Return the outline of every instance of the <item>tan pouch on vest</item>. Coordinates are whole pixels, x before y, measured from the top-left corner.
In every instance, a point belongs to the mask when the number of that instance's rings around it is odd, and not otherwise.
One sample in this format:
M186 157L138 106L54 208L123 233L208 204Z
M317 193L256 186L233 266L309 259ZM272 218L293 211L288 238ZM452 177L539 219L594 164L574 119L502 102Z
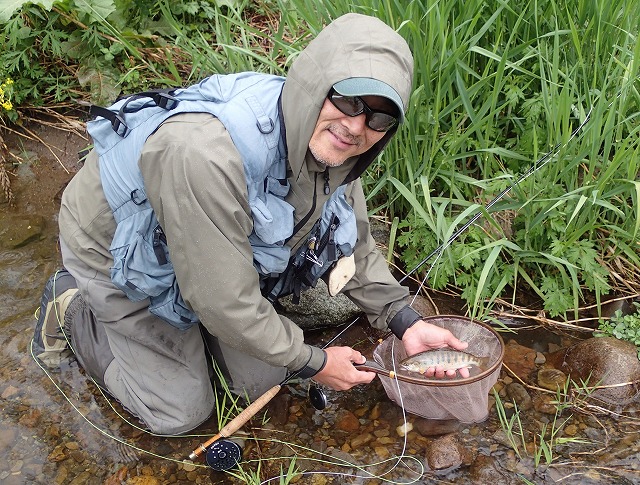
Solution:
M340 292L355 273L355 259L353 253L351 256L339 258L334 267L330 273L328 283L328 289L329 293L332 297L337 295Z

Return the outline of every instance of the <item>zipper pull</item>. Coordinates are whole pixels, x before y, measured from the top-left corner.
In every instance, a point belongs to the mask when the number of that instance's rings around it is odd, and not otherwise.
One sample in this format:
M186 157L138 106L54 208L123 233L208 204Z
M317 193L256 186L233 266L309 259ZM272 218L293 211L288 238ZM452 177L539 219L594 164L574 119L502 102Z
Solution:
M157 259L159 265L165 265L168 261L165 254L164 250L160 243L164 238L164 233L160 225L159 225L154 228L153 233L153 237L152 244L154 253Z
M329 195L330 191L329 178L329 170L330 169L326 168L323 174L324 176L324 193L325 195Z
M339 224L339 220L337 216L334 215L332 219L331 224L329 228L328 255L328 260L333 261L337 259L337 250L335 242L335 232Z

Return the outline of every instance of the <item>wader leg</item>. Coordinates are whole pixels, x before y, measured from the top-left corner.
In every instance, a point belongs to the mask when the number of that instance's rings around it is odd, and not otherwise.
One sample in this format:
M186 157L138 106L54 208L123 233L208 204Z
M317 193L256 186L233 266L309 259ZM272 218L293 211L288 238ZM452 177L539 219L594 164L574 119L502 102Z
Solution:
M197 325L185 331L181 331L148 312L148 301L132 302L113 285L109 277L95 271L78 259L61 240L63 264L76 280L81 295L85 302L86 310L77 313L71 326L71 343L79 362L87 372L127 409L142 420L151 431L160 434L179 434L195 428L210 416L214 408L214 398L202 336Z
M254 401L272 387L286 378L287 369L283 367L277 367L271 366L260 360L234 349L210 334L203 328L203 334L206 340L208 349L212 356L215 363L222 374L227 385L233 394Z

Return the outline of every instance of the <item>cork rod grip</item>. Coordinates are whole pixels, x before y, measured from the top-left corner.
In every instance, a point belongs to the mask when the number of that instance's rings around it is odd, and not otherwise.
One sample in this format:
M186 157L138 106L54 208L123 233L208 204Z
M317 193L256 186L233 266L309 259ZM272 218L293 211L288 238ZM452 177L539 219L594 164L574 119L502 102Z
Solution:
M219 439L229 437L238 430L245 424L272 399L278 393L281 388L281 383L271 388L248 406L237 416L221 429L218 434L196 448L188 457L193 460L203 453L207 451L207 447L214 443Z

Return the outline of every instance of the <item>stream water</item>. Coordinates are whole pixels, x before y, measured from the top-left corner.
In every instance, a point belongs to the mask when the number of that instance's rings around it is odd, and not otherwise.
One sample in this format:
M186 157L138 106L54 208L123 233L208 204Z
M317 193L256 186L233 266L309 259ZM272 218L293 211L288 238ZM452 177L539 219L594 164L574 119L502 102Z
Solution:
M195 447L219 429L216 415L196 430L197 436L154 437L137 428L135 420L99 390L72 361L49 373L37 365L30 352L36 310L44 283L58 265L55 193L69 177L46 152L22 147L20 153L22 162L15 170L16 207L0 206L0 234L13 225L23 225L36 235L21 242L4 239L0 247L0 420L0 484L130 484L245 483L248 476L261 477L252 483L281 483L279 477L295 457L295 468L305 474L293 479L297 483L321 485L327 483L450 483L623 484L640 483L640 426L635 419L570 408L554 421L555 413L537 405L516 415L507 405L507 416L522 424L522 437L515 426L509 434L502 427L494 404L486 421L475 424L427 420L402 413L402 408L390 401L377 377L372 384L341 393L328 391L330 406L319 412L307 400L308 381L289 384L244 430L244 479L211 470L202 464L183 461ZM370 356L379 335L369 328L358 324L341 337L341 343L350 344ZM547 329L511 334L522 343L546 353L549 343L560 340ZM336 333L335 329L310 333L309 340L320 345ZM496 388L503 388L514 380L503 370ZM543 441L550 444L549 455L535 456ZM404 438L398 430L406 421L411 429ZM557 434L540 434L543 425ZM65 147L70 138L66 135L58 138Z

